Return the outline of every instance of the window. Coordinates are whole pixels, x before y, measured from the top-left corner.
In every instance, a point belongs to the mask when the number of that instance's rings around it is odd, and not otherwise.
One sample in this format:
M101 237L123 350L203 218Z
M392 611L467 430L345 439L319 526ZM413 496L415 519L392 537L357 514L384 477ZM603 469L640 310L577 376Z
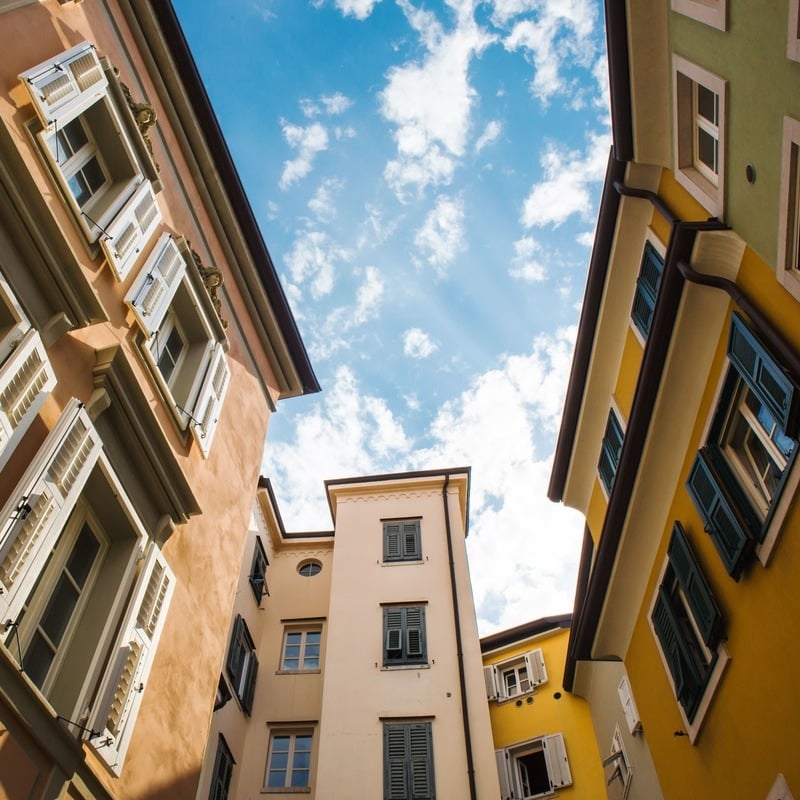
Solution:
M226 665L227 671L232 683L234 692L238 699L243 710L249 715L252 710L258 666L254 644L245 621L241 615L237 615L234 625Z
M605 432L601 445L601 451L598 466L598 473L602 484L607 494L611 494L619 462L624 436L622 426L615 411L612 407L609 411Z
M800 62L800 2L797 0L789 0L788 34L787 45L787 58Z
M321 563L315 560L307 560L298 565L298 573L304 577L312 577L318 575L321 571L322 567Z
M784 116L783 128L781 183L781 193L777 266L777 273L779 281L796 299L800 299L800 121Z
M649 333L664 266L664 261L651 242L646 241L639 276L638 276L631 315L636 328L646 340Z
M260 537L256 537L254 550L249 577L248 578L250 585L256 599L259 603L264 596L269 594L266 581L266 570L268 565L268 561Z
M281 665L281 669L287 671L319 671L320 664L321 629L307 630L295 630L287 629L284 636L283 653Z
M673 55L673 79L675 170L676 179L710 214L722 218L724 210L725 124L726 81L677 55Z
M400 520L398 521L383 521L383 558L384 562L409 561L421 560L420 520Z
M516 658L483 667L488 699L501 701L532 692L535 688L548 680L545 663L541 649L536 649L525 653Z
M182 428L189 427L204 457L209 453L230 379L230 371L225 353L226 338L218 316L204 287L195 262L184 241L165 232L156 244L126 296L126 301L133 312L145 336L142 350L156 380Z
M688 477L687 488L729 574L737 580L747 559L756 546L764 541L779 497L797 450L797 393L794 385L755 334L737 313L732 316L728 353L730 365L705 446L699 451Z
M610 754L602 761L605 771L606 783L610 790L609 797L619 797L624 800L628 797L633 776L633 772L625 750L621 732L617 724L611 742ZM616 794L611 793L615 784L618 788Z
M125 758L175 585L174 576L155 542L150 540L133 505L104 452L103 444L85 409L76 399L69 402L2 509L0 533L0 619L7 621L2 643L8 656L18 663L56 713L75 720L75 708L84 714L88 743L117 775Z
M265 784L266 789L284 789L288 788L297 789L310 788L310 780L312 749L312 732L283 732L273 731L271 734Z
M692 18L723 31L727 29L727 0L672 0L672 10L676 12Z
M384 644L384 666L412 664L427 664L425 621L425 606L411 606L407 607L387 606L383 608Z
M37 122L30 126L35 140L82 232L90 242L99 242L117 279L123 280L155 230L161 216L152 185L145 172L155 179L154 168L142 159L135 138L126 131L126 109L120 110L110 91L109 77L92 44L85 42L23 73L19 78L29 95L37 114Z
M220 734L217 749L211 781L211 785L209 793L209 800L228 800L233 768L235 762L224 738Z
M572 778L562 734L554 734L533 739L496 751L496 756L502 797L518 797L524 800L552 795L558 789L572 784Z
M432 731L430 722L384 722L384 800L435 800L435 786L433 760Z
M681 523L675 522L668 547L667 562L650 613L650 620L677 699L687 724L691 726L698 716L704 696L710 686L718 663L723 666L726 658L721 656L720 640L723 626L722 615L691 548ZM690 736L696 735L696 730L689 730Z

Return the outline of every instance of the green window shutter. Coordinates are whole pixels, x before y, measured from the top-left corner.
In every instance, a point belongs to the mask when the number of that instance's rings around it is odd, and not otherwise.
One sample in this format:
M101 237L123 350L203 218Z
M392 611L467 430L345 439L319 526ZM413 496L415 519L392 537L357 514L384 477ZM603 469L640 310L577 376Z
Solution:
M433 800L435 796L433 773L433 759L430 723L415 723L408 726L410 759L409 757L411 792L410 799L415 800Z
M396 523L384 523L383 533L384 535L384 560L388 561L393 560L398 560L402 557L401 546L401 535L400 524Z
M698 452L687 481L687 488L702 519L706 530L711 537L729 575L738 581L744 563L752 548L752 532L746 528L724 484L720 479L714 464L714 457L709 447L704 447Z
M704 641L711 648L715 646L719 637L722 619L721 613L689 544L687 536L680 523L675 522L668 550L669 560L684 592Z
M797 430L795 407L796 386L751 329L746 324L740 315L733 313L732 318L728 354L731 362L762 403L772 414L789 436L795 437Z
M406 634L406 657L410 660L418 662L426 660L425 614L423 606L418 607L411 607L404 609Z
M631 315L636 327L642 334L646 338L649 333L663 270L663 260L650 242L646 242L639 276L638 277Z
M238 645L243 636L244 621L241 615L237 615L234 625L226 663L226 668L234 683L234 685L238 685L239 679L239 672L241 668L240 649Z
M613 486L614 480L618 466L624 435L623 431L615 412L612 408L609 413L605 432L601 446L601 452L598 464L598 472L606 490L610 493Z
M248 661L248 673L246 679L246 683L242 705L248 716L251 714L255 692L255 688L258 670L258 661L254 652L252 652Z
M407 746L406 737L406 725L384 724L384 800L407 800L406 761Z
M402 651L404 620L403 609L395 608L384 608L384 624L385 660L396 660L402 657Z
M403 523L402 527L403 545L403 557L410 560L421 558L420 535L420 524L418 520L416 521Z

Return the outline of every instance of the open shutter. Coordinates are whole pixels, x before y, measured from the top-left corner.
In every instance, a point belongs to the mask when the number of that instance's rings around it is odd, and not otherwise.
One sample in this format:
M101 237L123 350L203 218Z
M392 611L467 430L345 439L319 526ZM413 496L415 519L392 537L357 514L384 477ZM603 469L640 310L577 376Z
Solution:
M511 773L510 758L506 749L495 750L496 761L501 795L501 800L510 800L514 797L513 786L513 781Z
M402 652L403 630L403 609L384 608L384 639L385 643L386 657L399 658Z
M640 272L638 277L632 310L632 318L636 326L645 338L649 333L653 314L663 269L663 260L650 242L646 242Z
M157 546L152 542L145 557L109 663L109 668L101 685L98 700L90 716L90 727L100 734L89 739L99 756L118 774L121 769L131 738L175 584L174 576Z
M384 724L384 794L385 800L407 800L406 783L406 726L399 724Z
M26 472L1 512L2 527L0 535L0 620L15 619L31 591L96 461L102 448L102 444L85 410L75 401L71 401L45 440L34 463Z
M138 321L147 335L151 336L160 326L185 273L186 265L180 250L170 235L166 232L159 240L150 256L145 263L126 296L126 302L133 311Z
M529 680L531 686L537 686L546 682L548 678L541 648L524 653L524 660Z
M599 475L607 491L610 492L613 485L618 465L624 434L613 408L609 413L605 433L601 445L601 451L598 466Z
M675 522L668 550L669 560L684 592L704 641L711 649L718 641L722 619L722 615L688 542L687 536L679 522Z
M731 319L731 326L728 355L731 362L761 402L777 420L788 436L794 438L797 432L797 423L795 411L796 387L771 354L738 314L734 313Z
M101 236L100 243L113 273L118 281L124 280L153 233L162 216L161 212L150 182L146 180L139 185L134 193L117 215L105 229L105 235Z
M409 742L409 764L411 791L410 797L414 800L433 800L435 793L434 788L433 759L430 723L413 723L408 726Z
M384 560L399 560L402 554L401 547L401 532L399 523L384 523Z
M406 654L409 658L418 659L424 658L425 650L424 607L411 607L404 610L406 617L406 629L407 645Z
M31 325L26 315L11 288L0 273L0 315L4 318L0 322L0 363L4 362L18 345L25 333L30 329Z
M242 701L243 708L249 716L252 712L258 669L258 661L255 652L251 651L248 658L246 659L247 669L246 679Z
M402 523L403 557L407 559L417 559L421 557L420 544L420 525L418 521Z
M38 412L47 395L51 392L56 383L56 377L38 332L32 329L27 331L20 341L0 367L0 466L4 460L2 456L7 450L9 453Z
M28 91L40 120L46 128L53 124L69 121L91 105L105 93L108 83L93 44L84 42L21 74L20 79Z
M751 532L745 526L714 464L713 457L710 447L706 446L699 451L691 468L687 482L687 488L703 521L706 532L710 535L727 571L737 581L745 561L752 548Z
M208 457L215 432L217 427L222 406L230 381L231 372L222 346L218 342L212 352L209 364L192 411L191 431L204 457Z
M542 737L542 744L549 777L552 787L557 788L572 785L572 778L562 734L555 734Z
M498 699L498 684L496 668L492 665L482 667L483 671L487 697L488 700L494 700Z
M627 676L623 676L618 685L618 694L630 733L634 734L640 731L642 726L638 710L635 703Z

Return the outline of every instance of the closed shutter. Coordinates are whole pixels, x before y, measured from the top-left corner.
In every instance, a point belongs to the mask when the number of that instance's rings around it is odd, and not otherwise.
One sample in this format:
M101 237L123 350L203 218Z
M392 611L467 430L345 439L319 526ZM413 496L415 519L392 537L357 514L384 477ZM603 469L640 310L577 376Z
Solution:
M572 785L572 778L562 734L555 734L542 737L542 745L550 781L553 788L559 788Z
M613 408L609 413L605 432L601 447L601 452L598 464L598 471L601 479L607 491L611 491L618 466L624 434Z
M3 462L3 453L11 450L35 417L45 399L55 386L56 377L38 332L32 329L27 331L6 360L0 367L0 466Z
M130 289L126 297L126 302L133 311L138 321L147 335L151 336L160 326L185 273L186 265L179 249L170 235L166 232L159 240Z
M404 610L406 621L406 629L407 645L406 654L409 659L420 660L424 659L425 655L425 628L424 607L411 607Z
M162 216L161 212L150 181L143 181L122 209L106 228L105 235L101 236L100 242L114 276L119 282L124 280L153 233Z
M483 667L484 678L486 689L487 699L492 700L498 699L498 683L496 667L491 665Z
M192 414L191 431L204 457L208 456L219 419L223 402L230 382L231 373L224 350L220 344L216 344L210 358L210 362L193 408Z
M632 318L639 331L646 337L649 333L656 301L663 271L663 260L651 243L647 241L645 245L640 273L638 277L632 310Z
M401 545L401 529L399 523L384 523L384 560L400 560L402 554Z
M524 660L529 680L531 686L536 686L546 682L548 678L542 651L541 649L537 649L524 654Z
M397 659L402 656L403 630L403 625L404 619L403 610L398 608L384 608L384 631L385 653L385 658Z
M675 522L668 550L669 560L684 592L704 642L711 648L715 646L719 637L722 617L719 609L691 548L685 533L679 522Z
M399 724L384 724L384 800L407 800L406 759L406 726Z
M406 522L402 524L403 547L403 557L410 560L421 558L420 541L420 524L418 520L413 522Z
M797 433L797 416L795 412L796 386L766 348L738 314L732 314L728 354L731 362L761 402L775 418L788 436L794 438Z
M46 128L53 124L65 123L79 114L100 98L106 91L108 83L93 44L84 42L67 51L21 74L20 79L28 91L40 120Z
M408 726L409 754L409 764L411 791L411 799L416 800L431 800L435 797L433 767L433 759L430 723L413 723Z
M510 800L514 797L513 784L513 779L511 773L510 758L506 749L495 750L496 761L501 795L501 800Z
M714 465L714 456L708 445L699 451L691 468L687 482L687 488L710 536L728 572L734 579L738 580L744 563L752 548L752 532L746 528L740 515Z
M627 676L623 676L618 685L618 694L630 733L634 734L641 730L641 722L638 711L632 696L632 692L629 684Z
M68 405L40 448L35 462L27 471L11 495L2 512L2 532L0 536L0 616L2 620L15 619L33 587L56 541L100 454L102 443L86 412L74 399Z
M155 543L150 543L115 645L112 651L110 663L90 716L90 727L100 734L89 739L99 756L118 774L121 769L131 738L158 644L164 625L175 582L174 575Z

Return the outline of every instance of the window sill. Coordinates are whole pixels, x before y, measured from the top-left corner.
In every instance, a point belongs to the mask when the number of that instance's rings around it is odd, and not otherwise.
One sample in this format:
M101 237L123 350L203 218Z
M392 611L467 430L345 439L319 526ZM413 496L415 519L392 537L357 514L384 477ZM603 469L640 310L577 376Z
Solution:
M723 204L721 200L722 195L721 186L715 186L693 166L678 167L675 173L676 181L702 205L710 215L723 220L724 216Z
M279 669L275 671L275 675L310 675L321 674L321 669L312 669L304 670L300 669L294 670Z
M524 698L530 698L531 703L536 693L536 686L530 690L507 697L501 697L496 699L497 705L502 705L521 700Z
M265 787L260 790L260 794L297 794L304 793L309 794L311 791L311 787L271 787L267 788Z
M419 664L407 664L385 665L380 667L381 671L415 670L426 669L430 669L430 663L421 663Z
M385 561L385 560L381 562L380 566L383 567L406 566L411 565L422 565L425 563L425 559L396 559L398 560Z

